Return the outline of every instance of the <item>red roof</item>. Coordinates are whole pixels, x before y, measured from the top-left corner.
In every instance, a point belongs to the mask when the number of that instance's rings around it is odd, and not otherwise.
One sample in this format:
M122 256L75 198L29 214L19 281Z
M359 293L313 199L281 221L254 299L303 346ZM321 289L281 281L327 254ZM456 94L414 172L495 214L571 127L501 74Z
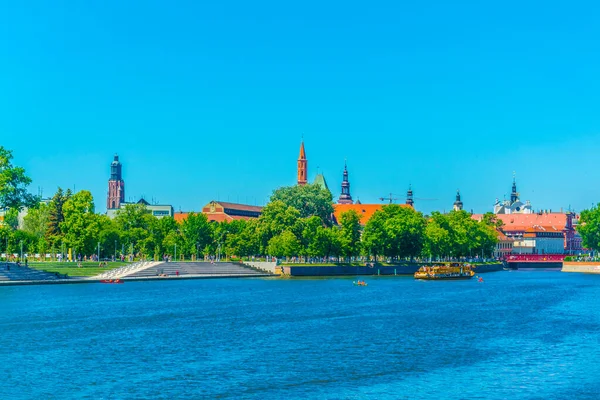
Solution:
M502 230L505 232L523 232L528 229L535 227L542 227L548 231L561 231L565 229L567 224L567 215L564 213L544 213L540 214L535 213L531 214L496 214L495 217L504 223ZM483 214L473 214L472 218L480 221L483 217Z
M190 212L184 212L178 211L180 212L175 212L173 216L175 221L179 223L182 223L188 217L189 213Z
M341 215L346 212L352 210L356 211L359 216L361 217L360 222L364 226L368 221L375 213L377 211L382 209L387 204L334 204L334 215L339 224L341 220ZM409 205L405 204L400 204L401 207L410 207Z

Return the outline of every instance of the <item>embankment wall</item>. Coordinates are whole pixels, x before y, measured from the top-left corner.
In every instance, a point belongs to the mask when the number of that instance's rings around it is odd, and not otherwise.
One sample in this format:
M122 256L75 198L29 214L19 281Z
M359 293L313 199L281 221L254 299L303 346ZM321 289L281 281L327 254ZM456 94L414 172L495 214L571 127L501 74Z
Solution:
M581 273L600 274L600 262L564 262L563 265L562 272L574 272Z

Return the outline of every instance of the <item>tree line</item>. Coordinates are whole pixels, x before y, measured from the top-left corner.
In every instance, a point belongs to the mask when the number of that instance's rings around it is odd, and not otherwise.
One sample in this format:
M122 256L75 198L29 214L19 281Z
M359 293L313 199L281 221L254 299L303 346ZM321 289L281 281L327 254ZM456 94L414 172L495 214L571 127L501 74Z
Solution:
M65 254L71 249L73 256L90 256L99 253L101 258L108 258L133 255L140 258L160 259L166 256L189 259L215 256L228 257L297 257L317 259L332 258L342 261L349 261L360 256L368 256L374 259L383 258L395 260L418 257L440 258L444 257L491 256L497 240L495 221L488 219L478 223L463 211L442 214L435 212L429 217L411 208L392 204L381 207L363 227L360 222L360 215L353 211L343 212L338 222L333 219L334 208L331 193L317 185L305 185L280 188L276 190L259 218L218 223L210 222L203 213L191 213L180 224L171 217L156 218L141 204L128 204L111 219L106 215L96 213L92 195L87 189L74 193L59 188L49 203L42 203L29 209L21 229L9 226L0 227L0 247L11 253L20 253L22 244L24 253Z

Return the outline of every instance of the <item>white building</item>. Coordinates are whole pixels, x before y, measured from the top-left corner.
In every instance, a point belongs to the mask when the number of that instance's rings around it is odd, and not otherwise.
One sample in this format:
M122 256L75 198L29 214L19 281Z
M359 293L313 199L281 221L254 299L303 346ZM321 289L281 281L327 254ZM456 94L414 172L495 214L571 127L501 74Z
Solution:
M497 199L494 205L494 214L529 214L533 213L532 207L529 201L527 201L524 203L520 200L519 195L517 191L516 184L514 178L513 181L512 190L510 200L506 200L501 202Z
M111 219L115 218L118 212L119 211L124 209L126 205L137 204L141 204L145 205L147 210L156 218L173 217L174 213L174 209L171 205L167 205L149 204L146 200L142 198L136 203L127 203L123 202L118 209L111 209L107 210L107 214Z

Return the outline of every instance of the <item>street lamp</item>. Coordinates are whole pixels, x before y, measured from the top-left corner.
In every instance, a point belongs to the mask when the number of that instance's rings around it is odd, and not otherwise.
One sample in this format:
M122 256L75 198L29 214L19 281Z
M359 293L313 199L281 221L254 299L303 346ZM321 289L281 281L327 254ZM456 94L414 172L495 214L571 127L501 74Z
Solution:
M117 240L115 238L114 244L115 242L114 251L114 261L116 261L117 244Z
M199 251L199 244L197 241L196 246L196 261L198 261Z
M174 257L175 261L177 260L176 251L176 247L177 247L175 243L174 248Z
M100 242L98 242L97 253L98 251L98 261L100 261Z

